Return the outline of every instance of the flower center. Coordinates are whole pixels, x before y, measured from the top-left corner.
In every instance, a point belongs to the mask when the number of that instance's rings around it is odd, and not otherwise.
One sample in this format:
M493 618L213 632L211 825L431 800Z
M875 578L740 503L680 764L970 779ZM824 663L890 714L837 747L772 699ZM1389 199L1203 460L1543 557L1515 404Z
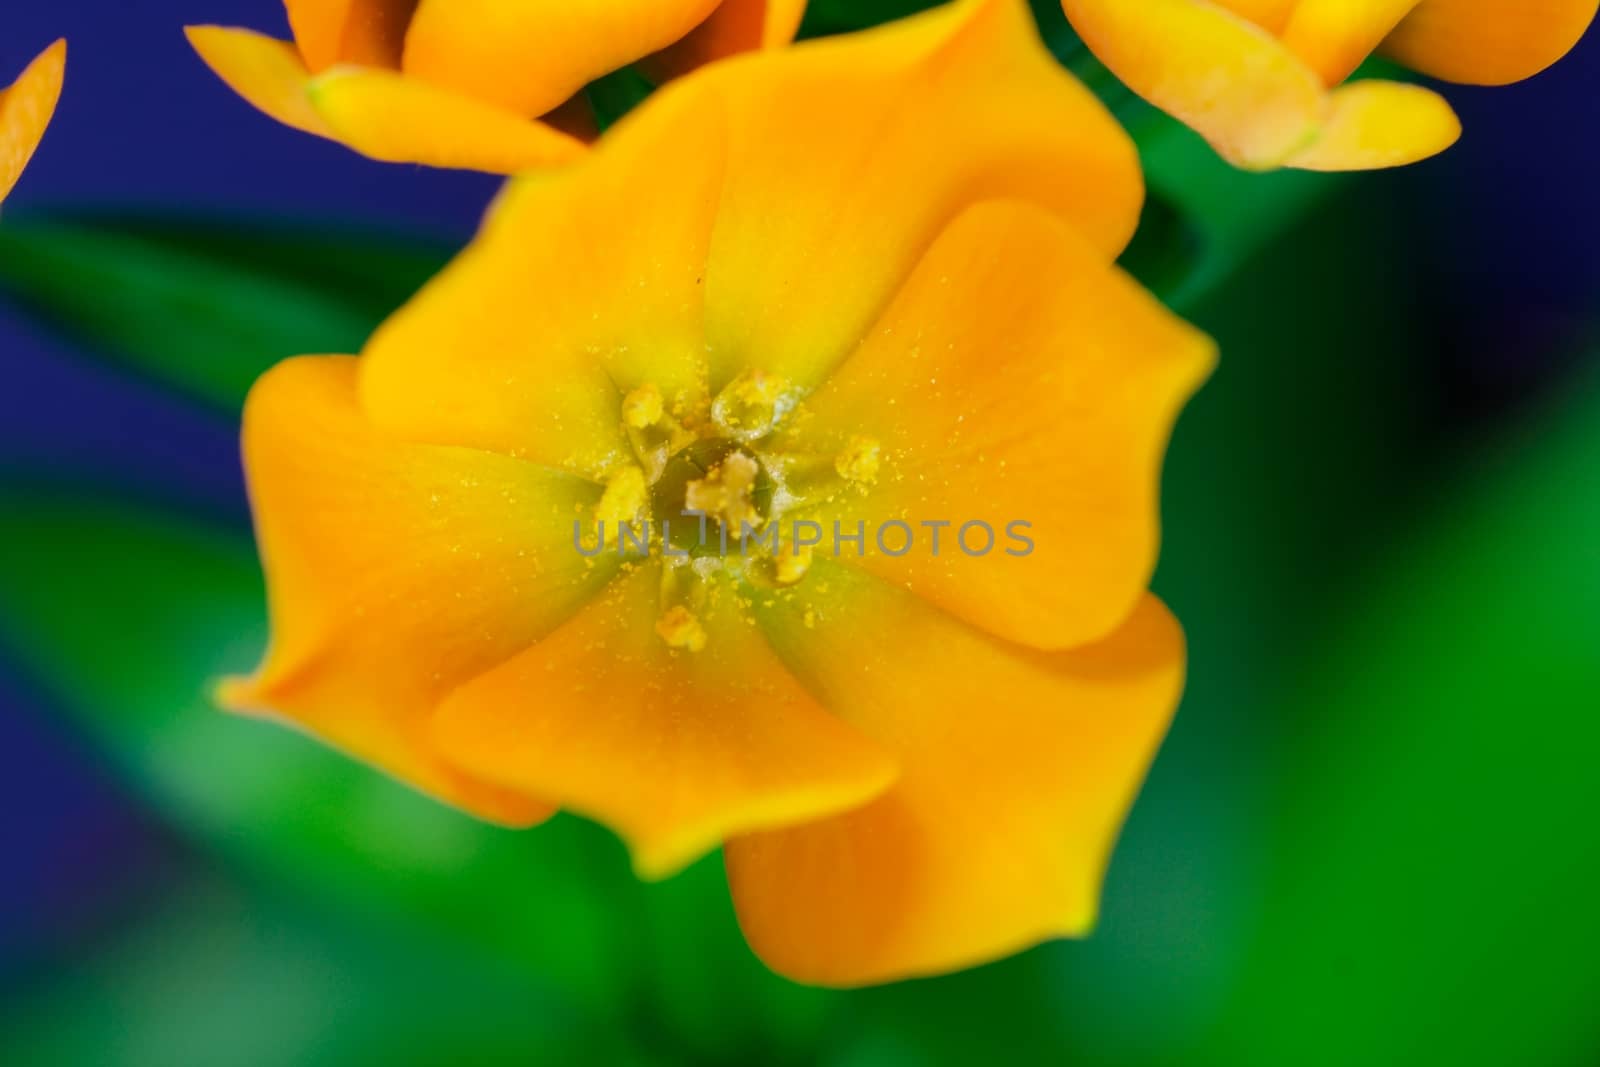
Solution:
M665 542L693 557L728 556L740 552L741 538L760 530L774 514L775 482L757 457L736 443L721 437L699 439L670 457L650 493L654 514L667 521Z
M700 617L711 577L725 569L764 588L784 588L804 580L814 560L812 547L795 548L791 533L780 525L789 513L836 498L840 492L864 492L879 479L884 456L877 439L853 436L842 449L811 453L786 451L787 437L773 435L798 405L801 394L781 377L754 368L738 375L707 404L666 397L657 386L647 383L629 391L620 401L620 425L632 446L635 462L612 471L594 517L611 529L626 523L649 523L650 552L660 554L665 565L661 609L655 628L660 639L676 651L699 652L709 640Z
M704 478L689 482L685 495L686 510L711 517L721 525L733 530L758 529L765 520L754 499L755 485L762 472L759 462L743 451L733 451L707 472Z

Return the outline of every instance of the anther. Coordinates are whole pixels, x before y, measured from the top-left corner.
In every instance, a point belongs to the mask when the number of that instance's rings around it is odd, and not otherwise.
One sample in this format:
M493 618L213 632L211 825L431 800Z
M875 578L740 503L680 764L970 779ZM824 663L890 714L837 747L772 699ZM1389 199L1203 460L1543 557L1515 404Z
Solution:
M665 411L664 399L660 391L655 385L647 383L636 388L627 394L622 403L622 413L625 424L631 428L642 430L652 426L660 421Z
M669 647L692 652L698 652L704 649L707 643L707 635L701 623L689 609L681 605L670 607L658 620L655 626L656 632Z
M644 473L638 467L630 465L619 468L609 477L602 497L595 509L595 517L598 521L618 525L636 521L648 502L648 489Z
M844 450L835 458L834 467L839 476L857 484L868 485L876 480L881 465L881 447L878 441L870 437L857 435L851 438Z
M758 529L764 520L754 501L754 488L761 469L756 460L740 451L730 454L708 472L705 478L689 482L685 495L685 504L689 510L714 518L728 530L741 531L747 526Z
M789 387L785 379L757 370L745 370L720 392L712 406L713 421L726 434L739 440L750 441L769 434L793 404L787 395Z
M796 550L780 551L773 559L773 572L776 582L782 586L794 585L804 578L813 562L814 554L811 546L802 546Z

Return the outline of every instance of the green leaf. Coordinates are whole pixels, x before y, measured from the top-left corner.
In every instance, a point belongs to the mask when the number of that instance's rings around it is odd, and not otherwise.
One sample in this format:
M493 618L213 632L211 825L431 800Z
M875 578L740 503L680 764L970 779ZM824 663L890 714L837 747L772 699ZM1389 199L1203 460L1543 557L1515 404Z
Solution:
M636 1067L662 1062L643 1054L630 1035L585 1015L559 996L464 946L428 936L399 939L358 913L320 912L295 899L212 875L172 882L154 908L52 971L9 991L0 1012L0 1041L9 1062L139 1067L156 1064L225 1064L229 1067L342 1067L349 1064L511 1063L537 1065L592 1063Z
M682 1062L779 1065L815 1063L817 1041L844 1003L844 993L799 986L768 971L748 947L736 922L721 855L707 856L671 880L647 887L645 921L636 949L653 993L649 1006L653 1028L672 1037Z
M1547 419L1484 453L1473 483L1358 587L1372 592L1345 601L1335 635L1318 645L1306 678L1282 699L1284 734L1267 757L1279 775L1263 806L1271 815L1259 919L1247 964L1215 1034L1181 1061L1239 1065L1413 1063L1551 1065L1584 1062L1594 1053L1594 961L1600 957L1600 844L1593 821L1600 805L1600 499L1593 476L1600 467L1600 380L1590 380Z
M630 66L608 74L589 84L584 91L599 130L605 132L647 99L656 87L640 71Z
M1305 218L1327 208L1332 200L1359 181L1375 185L1381 177L1284 169L1259 174L1240 170L1223 160L1197 133L1136 98L1085 50L1061 18L1062 32L1052 34L1053 19L1045 16L1046 35L1065 63L1093 89L1129 130L1138 145L1148 190L1147 208L1141 231L1123 264L1168 302L1185 308L1203 300L1273 242L1282 238ZM1414 82L1418 76L1382 59L1366 62L1355 76ZM1059 13L1057 0L1035 0L1047 3Z
M809 0L799 36L806 38L852 32L908 16L938 5L942 0Z
M1223 161L1201 137L1177 122L1146 107L1134 126L1149 189L1146 212L1140 234L1123 265L1172 304L1189 307L1205 298L1269 244L1294 227L1301 218L1326 206L1334 194L1349 183L1345 176L1286 170L1262 174L1243 172Z
M299 354L356 352L380 321L411 296L448 259L449 249L431 244L299 228L68 216L7 217L0 225L0 289L105 356L231 412L240 408L248 387L263 370L282 359Z
M1161 562L1154 586L1183 623L1189 639L1189 677L1182 705L1117 848L1104 895L1100 928L1090 940L1053 949L1059 1003L1053 1018L1088 1064L1131 1064L1192 1038L1215 1011L1240 963L1242 936L1259 906L1252 879L1260 852L1266 771L1258 747L1283 712L1278 698L1307 650L1322 647L1332 607L1345 597L1352 575L1414 503L1402 488L1431 471L1434 459L1419 447L1415 301L1409 290L1394 283L1425 250L1400 239L1370 194L1347 185L1320 210L1302 218L1182 312L1219 341L1222 355L1216 374L1184 411L1169 451L1164 475Z
M496 829L432 802L280 725L224 715L209 704L207 687L220 675L252 668L264 642L264 610L260 575L249 542L232 534L110 503L0 488L0 641L59 699L63 708L174 825L244 865L308 884L397 921L439 926L564 990L587 1005L616 1009L628 995L630 922L637 922L638 893L620 846L602 831L573 819L561 819L528 834Z

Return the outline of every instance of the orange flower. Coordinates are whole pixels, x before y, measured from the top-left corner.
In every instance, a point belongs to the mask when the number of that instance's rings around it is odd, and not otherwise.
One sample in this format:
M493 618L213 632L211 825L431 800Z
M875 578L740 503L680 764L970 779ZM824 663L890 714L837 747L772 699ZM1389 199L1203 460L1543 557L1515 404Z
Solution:
M1442 97L1422 87L1380 80L1345 81L1376 50L1422 73L1453 82L1499 86L1529 77L1560 59L1579 39L1595 16L1597 0L1062 0L1074 28L1102 62L1142 97L1199 131L1230 163L1250 169L1364 170L1405 164L1432 156L1453 144L1461 131L1454 113Z
M36 150L53 115L63 84L67 46L65 40L58 40L35 59L10 88L0 89L0 203L6 199Z
M374 159L507 174L567 162L582 155L596 131L574 98L590 81L641 60L655 77L667 78L729 54L787 44L798 30L806 0L543 0L286 0L294 44L241 29L197 25L186 30L192 46L225 82L257 108L288 126L338 141Z
M1181 630L1146 588L1156 555L1158 472L1173 419L1212 365L1212 346L1113 266L1138 219L1143 194L1133 146L1111 116L1042 49L1024 0L967 0L902 23L704 72L659 92L574 169L511 183L472 247L354 357L299 357L258 383L245 411L244 448L270 596L274 641L257 676L223 687L228 706L268 709L435 795L488 819L524 826L561 807L604 821L626 839L642 876L663 877L722 842L740 918L755 950L779 972L812 983L851 985L948 970L1089 928L1112 842L1179 697L1184 659ZM607 526L673 522L647 555L617 553ZM809 532L870 522L860 549L807 541ZM683 558L687 508L705 515L709 535Z

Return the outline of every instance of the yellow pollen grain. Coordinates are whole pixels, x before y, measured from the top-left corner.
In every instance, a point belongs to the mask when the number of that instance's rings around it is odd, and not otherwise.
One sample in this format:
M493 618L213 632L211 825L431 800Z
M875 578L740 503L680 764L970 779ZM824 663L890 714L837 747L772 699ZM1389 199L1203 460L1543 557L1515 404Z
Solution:
M877 440L864 436L854 436L835 460L835 469L840 476L852 482L869 485L877 479L881 464L881 446Z
M774 559L774 579L781 585L792 585L798 583L808 572L814 557L811 547L803 546L796 552L783 552Z
M688 508L716 519L731 531L742 531L746 525L758 529L764 520L754 504L753 491L760 469L756 460L741 452L734 452L709 471L706 478L690 482L686 488L685 501Z
M602 497L595 509L595 518L599 521L618 525L635 521L647 503L648 489L644 473L638 467L630 465L618 469L609 477Z
M707 635L700 621L685 607L679 605L671 608L659 618L655 626L656 632L669 647L694 652L703 650L707 642Z
M625 396L622 406L623 421L630 427L642 430L654 425L660 421L665 411L664 399L660 391L655 385L647 383L634 389Z

